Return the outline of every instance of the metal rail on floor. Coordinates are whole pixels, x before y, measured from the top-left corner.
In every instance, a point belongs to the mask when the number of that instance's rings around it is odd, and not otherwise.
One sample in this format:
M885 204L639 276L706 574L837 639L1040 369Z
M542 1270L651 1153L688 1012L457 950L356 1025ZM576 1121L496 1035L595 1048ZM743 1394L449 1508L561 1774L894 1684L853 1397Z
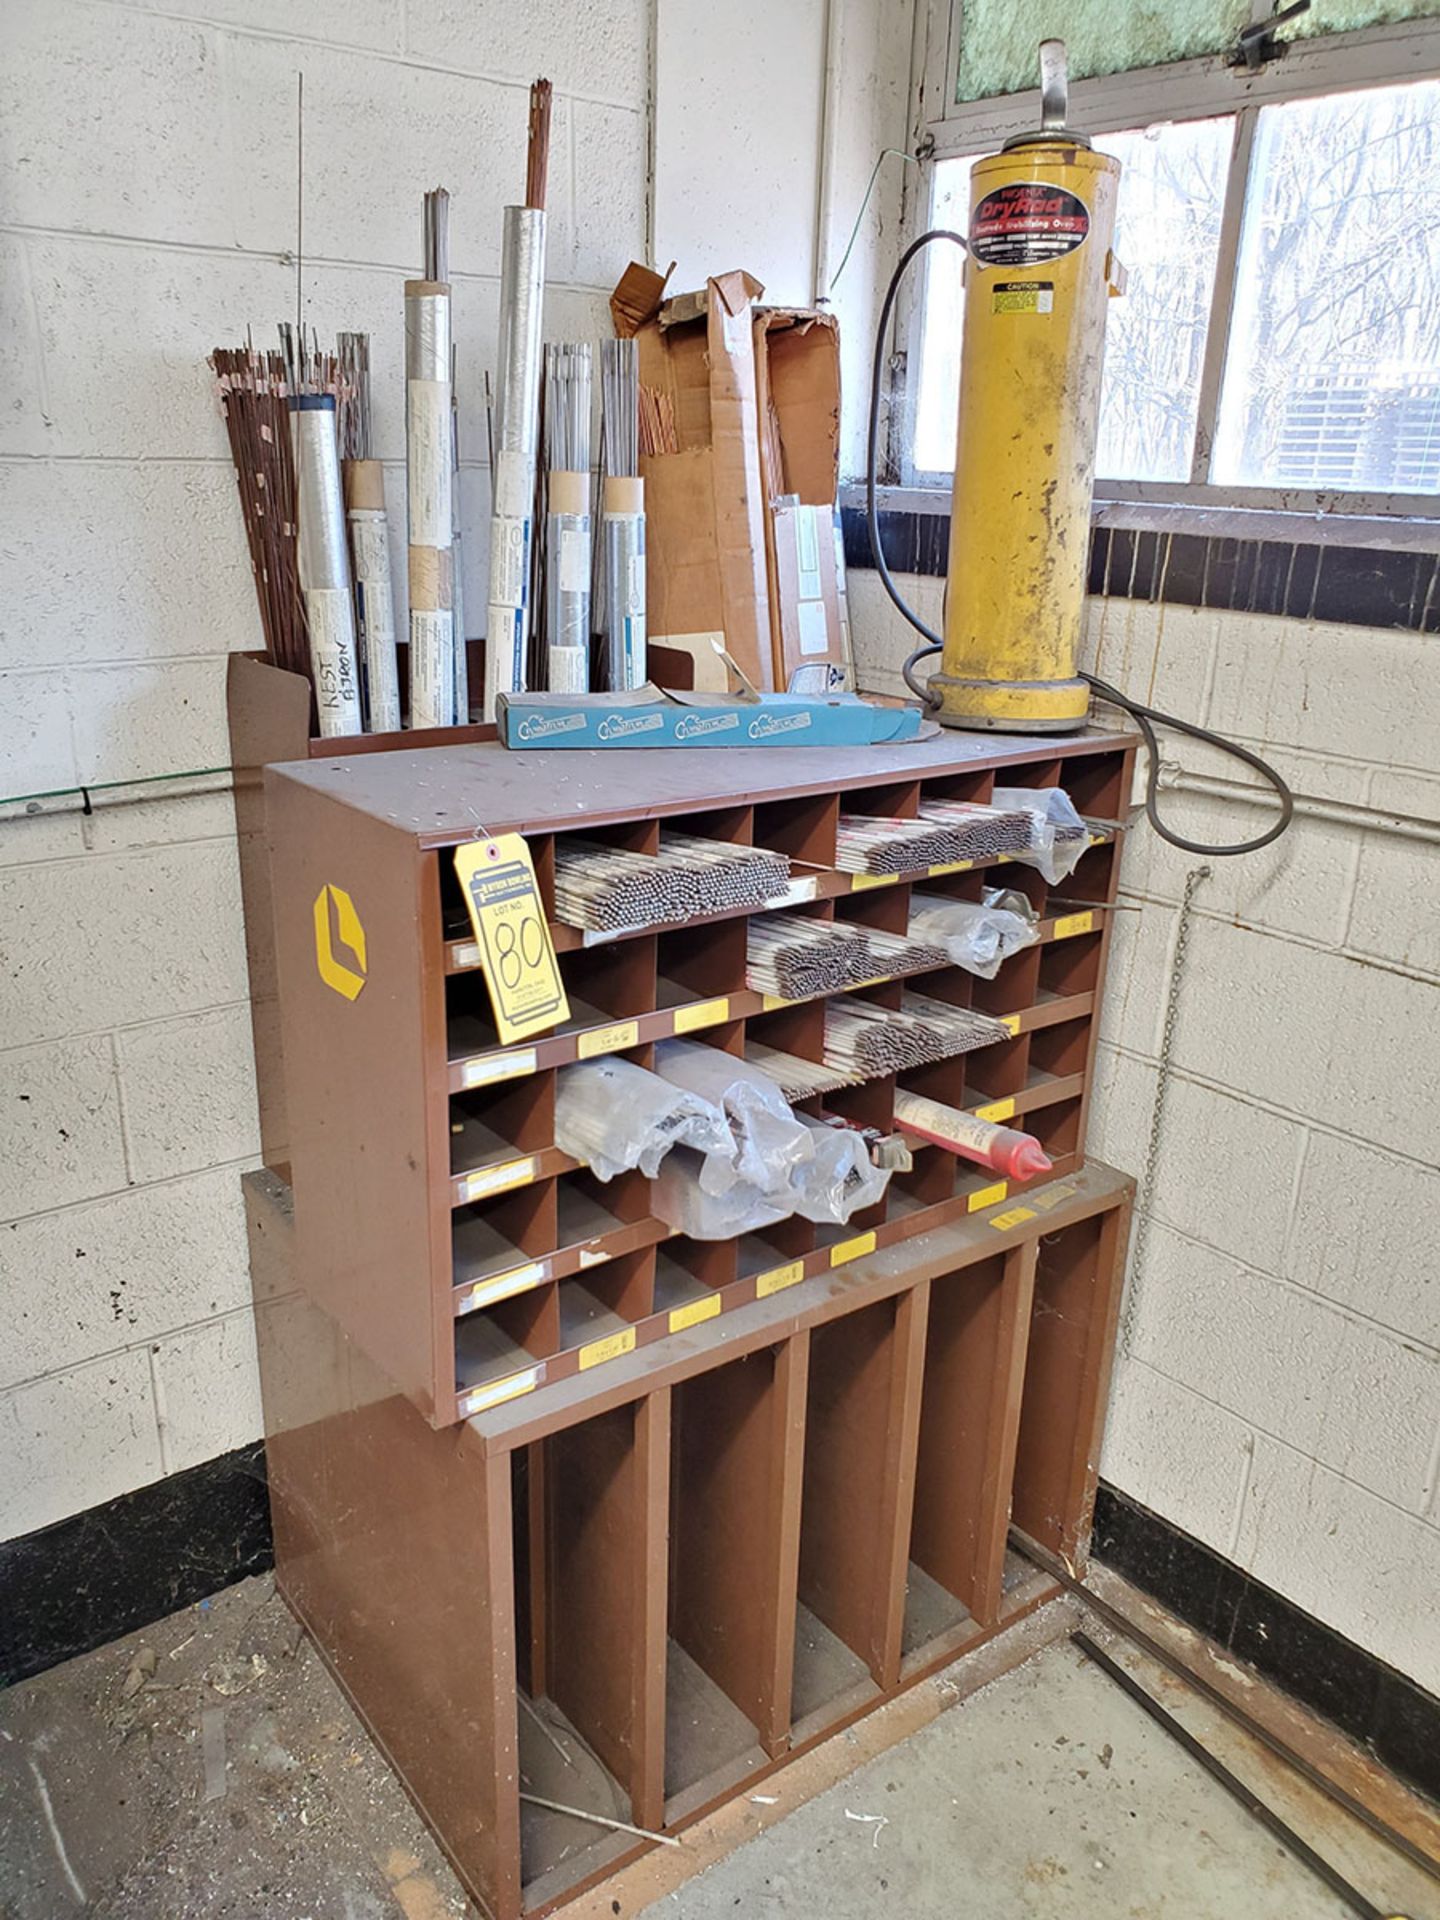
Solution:
M1405 1835L1389 1825L1362 1802L1265 1727L1240 1706L1139 1627L1122 1612L1073 1575L1066 1565L1024 1534L1012 1529L1010 1542L1014 1550L1053 1576L1062 1586L1141 1651L1173 1673L1299 1775L1393 1849L1433 1879L1440 1881L1440 1864Z

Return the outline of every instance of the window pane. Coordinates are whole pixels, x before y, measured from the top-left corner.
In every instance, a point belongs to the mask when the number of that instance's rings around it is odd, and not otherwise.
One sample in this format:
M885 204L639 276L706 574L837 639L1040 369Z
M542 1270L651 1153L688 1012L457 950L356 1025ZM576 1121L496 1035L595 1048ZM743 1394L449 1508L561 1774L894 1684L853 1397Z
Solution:
M922 253L925 270L920 369L911 430L912 460L919 471L952 472L955 455L963 308L962 287L963 254L953 243L935 243ZM950 229L964 235L968 233L969 177L973 156L935 163L930 226ZM910 271L920 271L920 261Z
M1096 147L1120 160L1123 169L1117 211L1116 252L1128 275L1126 294L1109 302L1096 472L1108 478L1177 481L1189 479L1198 404L1198 392L1217 256L1234 121L1228 117L1097 137Z
M1238 266L1237 293L1212 477L1220 483L1407 492L1440 491L1440 82L1425 82L1264 108L1260 116Z

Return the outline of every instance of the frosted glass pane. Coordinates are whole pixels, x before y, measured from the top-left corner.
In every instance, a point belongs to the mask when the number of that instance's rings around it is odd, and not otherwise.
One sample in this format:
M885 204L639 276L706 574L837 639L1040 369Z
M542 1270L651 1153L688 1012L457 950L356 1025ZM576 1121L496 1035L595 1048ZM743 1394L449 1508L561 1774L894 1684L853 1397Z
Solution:
M1249 0L1124 0L1077 0L1061 11L1052 0L964 0L956 97L961 102L1025 90L1038 86L1038 46L1043 39L1059 34L1066 39L1071 80L1113 73L1216 52L1233 46L1250 15Z
M1237 294L1212 477L1220 483L1373 491L1440 492L1440 82L1429 81L1265 108L1260 115L1238 265Z
M1110 478L1179 481L1189 479L1200 383L1234 122L1228 117L1100 137L1095 146L1119 159L1123 167L1117 211L1116 252L1128 275L1126 294L1109 302L1096 472Z
M958 103L1031 89L1038 84L1038 45L1043 38L1061 34L1067 42L1071 80L1144 68L1174 60L1229 51L1252 15L1249 0L1099 0L1075 0L1062 15L1051 0L964 0L955 98ZM1279 26L1278 37L1289 40L1429 17L1437 12L1435 0L1312 0L1311 11Z

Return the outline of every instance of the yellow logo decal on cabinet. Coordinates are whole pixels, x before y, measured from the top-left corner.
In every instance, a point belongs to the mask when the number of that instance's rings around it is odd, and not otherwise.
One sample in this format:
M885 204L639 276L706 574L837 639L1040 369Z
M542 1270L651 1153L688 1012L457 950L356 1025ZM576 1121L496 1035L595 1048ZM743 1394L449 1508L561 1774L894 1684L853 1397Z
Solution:
M358 996L366 981L366 935L360 918L348 891L327 883L316 897L313 908L317 966L322 982L351 1002ZM353 965L336 957L336 942L353 957Z

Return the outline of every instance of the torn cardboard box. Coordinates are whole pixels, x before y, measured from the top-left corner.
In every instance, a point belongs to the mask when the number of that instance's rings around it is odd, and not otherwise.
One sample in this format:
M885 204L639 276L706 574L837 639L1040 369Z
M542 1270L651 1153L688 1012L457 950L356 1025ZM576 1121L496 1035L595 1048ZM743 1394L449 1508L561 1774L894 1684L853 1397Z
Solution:
M646 486L649 625L652 645L712 661L711 637L717 633L746 674L762 689L774 686L755 356L754 302L764 289L750 275L737 271L711 279L703 292L675 296L637 328L642 425L640 470Z

